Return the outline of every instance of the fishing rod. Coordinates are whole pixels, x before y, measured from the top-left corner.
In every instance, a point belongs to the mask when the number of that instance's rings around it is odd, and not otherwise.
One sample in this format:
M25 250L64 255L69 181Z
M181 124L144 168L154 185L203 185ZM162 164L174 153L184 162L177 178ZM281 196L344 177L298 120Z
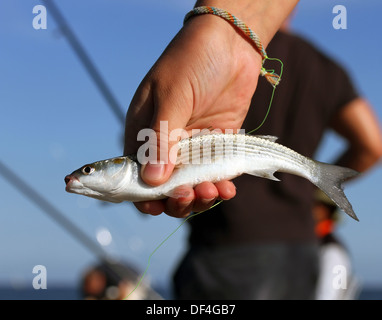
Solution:
M24 181L0 160L0 173L6 180L9 183L36 205L82 244L98 258L109 270L116 280L123 279L124 275L115 268L113 266L113 261L103 249L79 228L67 218L65 216L62 212Z
M58 209L19 177L8 167L0 161L0 174L19 191L33 202L89 250L100 260L105 268L110 271L110 275L116 280L120 280L124 278L123 272L119 270L116 265L103 249L94 241L72 222ZM79 59L103 96L111 110L123 127L125 120L125 113L93 62L90 58L80 41L70 27L68 23L53 0L41 0L44 4L57 23L61 32L66 38Z
M4 177L6 181L12 185L38 207L55 221L90 251L96 256L101 263L102 268L107 272L109 277L117 283L124 279L130 279L131 282L133 277L138 279L138 273L130 267L125 266L115 261L94 241L85 233L66 217L63 213L36 191L0 160L0 174ZM157 299L163 299L154 289L152 289L148 284L145 287L146 296ZM142 280L141 278L138 283L141 284Z
M82 63L95 83L97 87L107 102L111 110L123 126L125 121L125 113L103 78L92 61L84 48L79 40L74 33L56 5L55 5L53 0L42 0L42 1L48 9L49 12L53 17L58 25L61 32L66 38L79 59Z
M94 241L90 238L80 229L74 224L61 212L24 182L9 169L5 165L0 163L0 172L5 177L21 191L32 201L35 203L46 213L71 234L97 257L118 279L122 279L123 275L110 264L111 262L105 251ZM42 0L43 4L47 7L49 14L51 14L58 26L60 31L66 38L72 48L103 96L111 110L123 127L124 123L125 113L98 70L81 43L71 28L61 12L55 4L53 0Z

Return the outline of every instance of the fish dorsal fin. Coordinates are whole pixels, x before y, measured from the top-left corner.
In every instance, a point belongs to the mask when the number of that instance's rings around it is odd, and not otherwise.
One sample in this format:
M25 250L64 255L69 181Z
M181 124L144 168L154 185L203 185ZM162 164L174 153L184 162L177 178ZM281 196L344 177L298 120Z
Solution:
M273 142L277 142L275 141L279 138L278 137L270 135L255 135L255 137L259 138Z

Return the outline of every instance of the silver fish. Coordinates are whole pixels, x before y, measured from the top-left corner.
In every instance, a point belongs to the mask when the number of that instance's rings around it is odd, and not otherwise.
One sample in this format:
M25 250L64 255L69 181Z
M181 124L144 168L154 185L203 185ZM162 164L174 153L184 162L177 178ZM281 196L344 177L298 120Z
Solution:
M66 191L83 195L110 202L130 201L135 202L162 199L168 197L177 197L176 188L183 185L194 186L204 181L216 182L222 180L229 180L243 174L247 174L279 181L274 175L275 172L284 172L300 176L310 181L319 188L335 202L337 206L354 219L358 219L343 191L342 182L358 174L357 172L351 169L315 161L275 142L277 138L272 136L257 136L241 134L218 134L212 133L180 140L177 145L178 150L175 170L167 182L159 186L153 187L144 183L140 177L140 165L136 155L113 158L92 163L84 166L65 177Z

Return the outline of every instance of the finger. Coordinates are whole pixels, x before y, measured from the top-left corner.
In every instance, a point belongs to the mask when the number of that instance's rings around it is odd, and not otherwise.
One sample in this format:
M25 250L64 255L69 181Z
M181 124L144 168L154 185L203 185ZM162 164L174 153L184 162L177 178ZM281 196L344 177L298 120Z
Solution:
M152 164L151 160L147 165L143 166L141 173L143 180L147 183L154 186L162 184L168 180L174 168L176 160L177 152L176 146L178 141L188 137L188 133L185 129L191 117L193 108L193 92L184 66L174 74L173 66L174 60L171 55L166 54L161 57L160 62L156 66L151 79L153 91L154 112L150 126L156 134L156 139L155 143L156 153L159 164Z
M150 201L138 202L134 203L135 206L140 212L156 216L157 215L159 215L165 211L165 206L164 201L160 200L156 200L154 201Z
M229 200L233 198L236 194L236 188L232 181L224 180L225 181L220 181L214 184L217 189L219 194L219 197L223 200Z
M165 213L171 216L180 218L188 216L191 212L193 207L193 204L195 199L195 195L194 190L190 187L182 186L180 192L181 196L177 198L168 198L166 202L166 204Z
M136 153L142 145L144 151L142 155L138 154L138 161L143 164L141 170L142 179L148 184L153 186L157 186L167 181L173 171L176 159L176 148L172 147L177 144L179 139L188 137L187 131L184 129L190 117L192 108L192 101L185 101L183 88L187 85L180 85L180 81L169 79L168 84L162 84L166 79L167 70L161 72L161 80L158 84L151 72L138 88L131 103L126 118L124 155ZM177 90L171 87L177 82ZM146 159L145 153L150 154ZM155 69L165 69L159 67ZM148 143L143 143L148 139Z
M195 190L194 188L196 198L194 202L193 211L198 212L200 212L209 209L214 203L219 196L219 194L218 190L214 184L210 182L203 182L195 187Z
M152 116L154 112L154 108L152 98L152 92L150 83L147 81L143 81L141 85L138 88L132 100L127 112L125 124L124 149L124 155L127 155L137 153L138 149L143 142L138 140L138 134L142 129L149 128L152 122Z

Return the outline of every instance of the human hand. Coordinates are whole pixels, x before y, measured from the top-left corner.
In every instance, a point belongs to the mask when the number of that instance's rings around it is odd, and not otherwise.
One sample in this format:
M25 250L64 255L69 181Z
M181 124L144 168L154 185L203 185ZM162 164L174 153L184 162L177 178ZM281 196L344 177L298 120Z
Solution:
M135 153L140 146L136 136L142 128L152 128L157 134L159 149L166 150L166 154L176 142L167 141L164 143L160 141L160 121L168 121L168 133L175 129L184 129L190 134L192 129L202 129L212 127L216 129L240 129L248 110L254 92L256 88L262 60L260 55L249 42L230 25L219 17L205 15L191 18L173 40L143 80L136 92L129 108L126 119L125 142L125 154ZM200 211L208 209L218 197L227 200L235 196L235 187L231 181L221 181L217 183L204 182L192 189L185 187L188 195L177 199L171 198L163 200L134 203L140 211L155 215L164 212L172 216L181 217L186 216L191 211ZM169 162L164 164L149 164L142 166L141 177L147 183L154 186L166 183L174 168L174 164ZM157 152L160 160L161 153Z

